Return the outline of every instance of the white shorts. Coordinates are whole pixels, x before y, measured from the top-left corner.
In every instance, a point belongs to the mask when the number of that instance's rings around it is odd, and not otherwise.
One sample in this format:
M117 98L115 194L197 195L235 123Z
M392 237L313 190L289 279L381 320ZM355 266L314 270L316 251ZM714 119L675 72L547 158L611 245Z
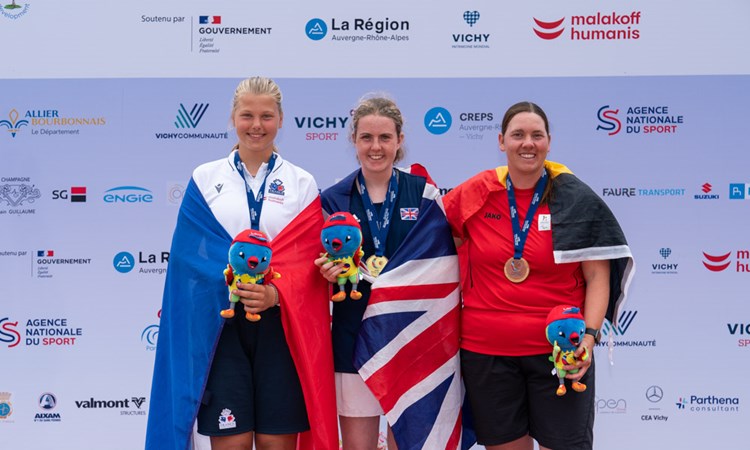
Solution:
M358 374L336 372L335 377L337 404L337 411L339 415L347 417L368 417L379 416L384 414L383 410L378 401Z

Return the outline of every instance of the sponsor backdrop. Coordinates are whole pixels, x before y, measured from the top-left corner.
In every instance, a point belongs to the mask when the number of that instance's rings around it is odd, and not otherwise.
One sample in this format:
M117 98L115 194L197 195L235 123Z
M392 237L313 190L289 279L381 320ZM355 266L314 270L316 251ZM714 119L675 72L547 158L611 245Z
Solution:
M750 79L746 20L750 7L746 1L640 1L422 2L385 1L374 3L281 1L250 7L227 1L142 4L79 1L51 2L0 0L0 38L7 50L0 72L0 437L4 449L50 448L132 450L143 446L162 291L173 228L184 189L195 165L225 156L235 141L229 118L232 92L240 79L257 73L274 77L284 90L284 124L277 143L285 157L312 172L323 189L358 166L347 134L350 110L363 93L386 92L400 104L406 119L407 161L425 164L444 192L481 170L504 163L496 142L502 113L511 104L525 98L540 103L551 118L552 160L565 163L603 197L621 220L635 255L638 270L617 328L605 324L604 335L614 337L613 361L605 344L597 348L596 449L747 447L750 389L744 377L750 367L750 243L746 226L750 217L750 148L746 137Z

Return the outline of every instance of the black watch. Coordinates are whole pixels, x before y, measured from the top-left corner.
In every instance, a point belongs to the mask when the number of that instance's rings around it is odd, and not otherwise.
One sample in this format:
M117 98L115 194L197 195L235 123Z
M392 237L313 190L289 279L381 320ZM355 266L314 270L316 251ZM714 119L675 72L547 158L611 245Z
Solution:
M599 329L590 328L586 328L584 333L593 336L595 342L597 345L600 341L601 336L600 331Z

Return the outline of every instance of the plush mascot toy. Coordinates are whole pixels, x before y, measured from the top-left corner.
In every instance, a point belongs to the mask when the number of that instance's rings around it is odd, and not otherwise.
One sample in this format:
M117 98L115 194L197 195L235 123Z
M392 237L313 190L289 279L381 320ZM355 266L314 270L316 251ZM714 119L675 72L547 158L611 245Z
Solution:
M257 230L248 229L239 233L233 240L229 249L228 257L229 263L224 271L225 281L229 291L229 307L219 312L222 318L233 318L235 313L234 306L239 300L239 296L232 294L238 282L258 284L263 284L266 278L273 279L281 276L270 268L272 253L269 241L265 233ZM260 320L260 315L246 312L246 319L253 322Z
M326 252L323 256L326 256L329 262L344 263L344 270L338 275L337 282L340 291L330 297L332 301L337 302L342 301L346 298L345 285L347 281L352 283L351 297L354 301L359 299L363 296L357 289L359 278L359 264L364 253L361 248L362 242L362 232L358 221L352 214L345 212L337 212L330 215L324 224L321 234L321 240Z
M559 386L556 392L558 396L566 395L565 378L567 373L577 373L578 369L566 371L562 366L574 364L579 359L575 357L575 352L585 333L585 322L579 308L571 306L560 305L552 309L546 319L546 339L553 345L553 353L549 359L554 363L553 374L557 374L559 381ZM586 390L586 384L575 381L571 384L574 391L581 392ZM590 358L585 347L583 352L580 356L580 360L584 361Z

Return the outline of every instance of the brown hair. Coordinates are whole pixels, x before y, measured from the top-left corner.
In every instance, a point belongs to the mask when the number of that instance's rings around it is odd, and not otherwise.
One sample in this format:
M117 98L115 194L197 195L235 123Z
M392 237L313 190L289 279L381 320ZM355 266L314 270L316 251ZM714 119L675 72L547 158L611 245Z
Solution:
M505 134L509 123L515 115L525 112L536 114L541 117L544 123L546 132L549 136L549 124L548 119L544 111L535 103L528 101L524 101L512 105L506 112L501 123L501 132Z
M358 124L360 119L366 116L373 115L386 117L390 119L394 122L397 138L402 134L404 120L401 112L395 102L387 98L379 96L367 97L360 100L358 104L351 112L352 117L350 139L355 143ZM398 149L393 163L401 161L405 155L405 151L402 145Z
M503 117L501 124L501 130L502 134L505 134L510 121L519 113L532 113L537 115L543 120L546 133L550 137L549 126L549 122L546 114L542 108L533 102L527 101L523 101L515 104L508 108ZM549 171L547 171L547 175L549 178L543 194L541 202L542 204L549 203L553 197L553 180L551 179Z

